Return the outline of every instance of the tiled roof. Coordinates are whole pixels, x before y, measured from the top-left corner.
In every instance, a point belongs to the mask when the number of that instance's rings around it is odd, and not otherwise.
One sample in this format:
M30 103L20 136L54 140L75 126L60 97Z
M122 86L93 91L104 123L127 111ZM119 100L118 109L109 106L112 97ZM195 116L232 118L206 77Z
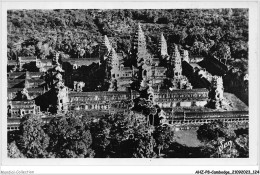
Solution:
M39 59L41 60L37 60L37 61L45 63L50 62L52 62L52 59Z
M129 70L133 70L132 69L131 67L123 67L123 71Z
M25 74L25 72L11 72L13 73L8 73L8 78L11 78L9 79L14 78L18 78Z
M132 77L120 77L119 80L132 80Z
M12 88L12 87L21 83L24 82L24 79L16 79L12 80L8 80L8 88Z
M36 61L36 57L17 57L22 61Z
M9 93L16 92L23 90L23 88L11 88L7 89L8 94Z
M27 81L30 83L36 83L36 82L41 84L45 83L45 80L41 79L28 79Z
M44 88L42 87L38 87L40 88L27 88L27 91L30 93L39 92L43 92L44 90ZM17 92L23 90L23 88L9 88L7 91L8 93Z
M69 96L72 97L88 96L93 96L98 95L96 96L111 95L118 95L118 94L122 95L126 94L125 95L131 94L129 92L123 91L112 92L106 91L98 91L96 92L69 92Z
M28 72L28 75L31 77L39 77L45 74L42 72Z
M35 104L35 101L33 100L26 100L24 101L10 101L12 105L25 105L29 104L30 105Z
M167 68L163 67L155 67L155 70L167 70Z
M17 65L19 63L15 60L8 60L7 65Z
M171 90L160 90L160 92L165 93L181 93L196 92L207 92L209 91L205 88L199 88L195 89L178 89L170 91Z
M81 59L74 58L76 59L62 59L62 62L68 62L73 65L74 64L81 65L85 65L87 66L93 63L99 63L100 59L98 58L84 58L86 59L79 58Z

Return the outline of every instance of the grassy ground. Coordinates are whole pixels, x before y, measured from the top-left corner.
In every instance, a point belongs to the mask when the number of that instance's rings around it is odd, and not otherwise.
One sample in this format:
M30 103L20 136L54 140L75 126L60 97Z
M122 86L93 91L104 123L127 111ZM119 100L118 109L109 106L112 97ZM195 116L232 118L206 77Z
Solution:
M170 145L168 149L163 152L163 157L168 158L202 158L207 157L202 151L201 149L203 145L197 138L197 135L196 130L178 130L180 131L175 131L174 139L175 141Z
M174 138L176 142L182 145L189 147L198 147L203 145L197 138L197 134L196 130L178 130L180 131L175 131L175 133L173 134L175 134Z
M248 109L248 106L233 94L231 93L226 93L225 91L224 96L227 102L231 103L228 109L229 110L245 111L249 110Z

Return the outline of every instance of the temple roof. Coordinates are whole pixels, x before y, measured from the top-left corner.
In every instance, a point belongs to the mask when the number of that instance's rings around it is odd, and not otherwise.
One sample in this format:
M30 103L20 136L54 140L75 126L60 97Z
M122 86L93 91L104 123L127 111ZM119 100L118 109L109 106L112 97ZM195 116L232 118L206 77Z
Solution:
M45 82L45 80L41 79L27 79L29 80L25 80L28 81L30 83L37 83L35 82L42 84L46 83Z
M19 63L15 60L8 60L7 63L7 65L17 65Z
M27 75L32 78L35 77L33 78L37 77L37 78L42 76L45 74L42 72L28 72Z
M44 75L44 73L42 72L30 72L26 71L28 72L16 72L8 73L8 79L15 79L13 78L18 79L24 79L27 78L23 75L27 74L26 75L30 77L28 78L38 78Z
M111 95L129 95L130 93L126 91L103 91L87 92L76 92L70 91L69 93L69 97L74 97L89 96L96 96Z
M96 58L81 58L77 59L79 58L62 59L62 62L67 62L73 65L74 64L81 65L79 66L83 65L87 66L92 64L93 63L99 63L100 60L97 56Z
M31 57L18 57L19 60L24 61L36 61L37 57L35 56Z
M156 70L167 70L167 68L163 67L155 67Z
M122 71L128 71L129 69L129 71L133 69L130 67L123 67Z
M45 63L50 62L52 63L52 59L38 59L37 61Z
M43 87L40 87L36 88L27 88L27 90L29 93L42 92L44 91L44 88ZM21 91L25 88L11 88L7 89L7 92L10 93L18 93L16 92Z
M11 88L19 84L24 82L24 79L17 79L9 80L8 78L8 83L7 84L8 88Z
M204 88L199 88L195 89L176 89L171 91L169 90L160 90L159 92L164 93L187 93L202 92L209 92L208 89ZM157 90L154 91L158 92Z
M8 73L8 78L12 79L13 78L18 78L25 74L25 72L12 72Z
M33 100L25 100L23 101L9 101L9 103L11 103L13 105L29 105L27 104L31 105L35 104L35 101Z

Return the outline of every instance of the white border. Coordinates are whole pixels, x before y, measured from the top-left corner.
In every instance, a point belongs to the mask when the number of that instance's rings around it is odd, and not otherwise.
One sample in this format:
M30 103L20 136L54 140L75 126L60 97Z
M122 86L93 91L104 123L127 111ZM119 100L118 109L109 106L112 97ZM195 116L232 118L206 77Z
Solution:
M258 29L259 22L258 13L258 2L188 2L120 2L99 2L28 2L2 2L2 35L2 45L1 70L1 102L1 109L2 113L1 120L1 126L2 164L5 165L82 165L165 165L226 165L238 165L242 166L249 165L255 165L259 164L259 148L259 130L258 126L259 122L258 116L259 112L259 88L259 79L255 79L259 74L259 62L257 58L258 54L258 42L259 38ZM202 159L198 158L190 159L185 158L163 159L10 159L6 157L7 153L7 143L6 110L7 85L6 76L7 34L7 9L55 9L60 9L139 9L180 9L184 8L189 9L198 8L202 9L217 8L249 8L249 78L249 107L250 125L249 129L250 145L250 158L238 159Z

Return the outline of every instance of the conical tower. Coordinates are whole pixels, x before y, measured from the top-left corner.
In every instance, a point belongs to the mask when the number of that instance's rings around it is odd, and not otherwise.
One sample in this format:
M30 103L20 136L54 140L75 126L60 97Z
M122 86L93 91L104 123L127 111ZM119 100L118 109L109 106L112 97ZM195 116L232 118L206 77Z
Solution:
M108 52L109 54L112 48L111 43L109 41L108 37L105 35L101 44L100 49L100 57L104 59L105 60L106 59L105 56L106 54L107 56Z
M138 28L134 38L134 46L133 48L136 55L134 56L136 56L137 66L138 67L142 66L149 58L149 55L146 48L146 41L144 33L142 30L140 23L138 24Z
M115 71L119 72L119 59L115 50L113 49L115 48L112 48L110 53L109 54L107 58L109 68L110 67L111 67L111 71Z
M167 48L167 43L165 38L163 34L164 33L161 33L161 37L159 45L159 48L160 56L164 57L168 55Z
M173 76L176 80L177 79L181 78L182 72L181 56L177 45L175 43L174 46L174 51L172 55L172 56L171 60L172 58L173 68Z
M110 53L109 54L107 59L108 63L108 67L110 71L110 85L108 91L117 91L118 87L117 79L118 80L120 78L121 74L119 66L120 66L119 61L119 59L115 50L113 49L115 48L112 48Z

